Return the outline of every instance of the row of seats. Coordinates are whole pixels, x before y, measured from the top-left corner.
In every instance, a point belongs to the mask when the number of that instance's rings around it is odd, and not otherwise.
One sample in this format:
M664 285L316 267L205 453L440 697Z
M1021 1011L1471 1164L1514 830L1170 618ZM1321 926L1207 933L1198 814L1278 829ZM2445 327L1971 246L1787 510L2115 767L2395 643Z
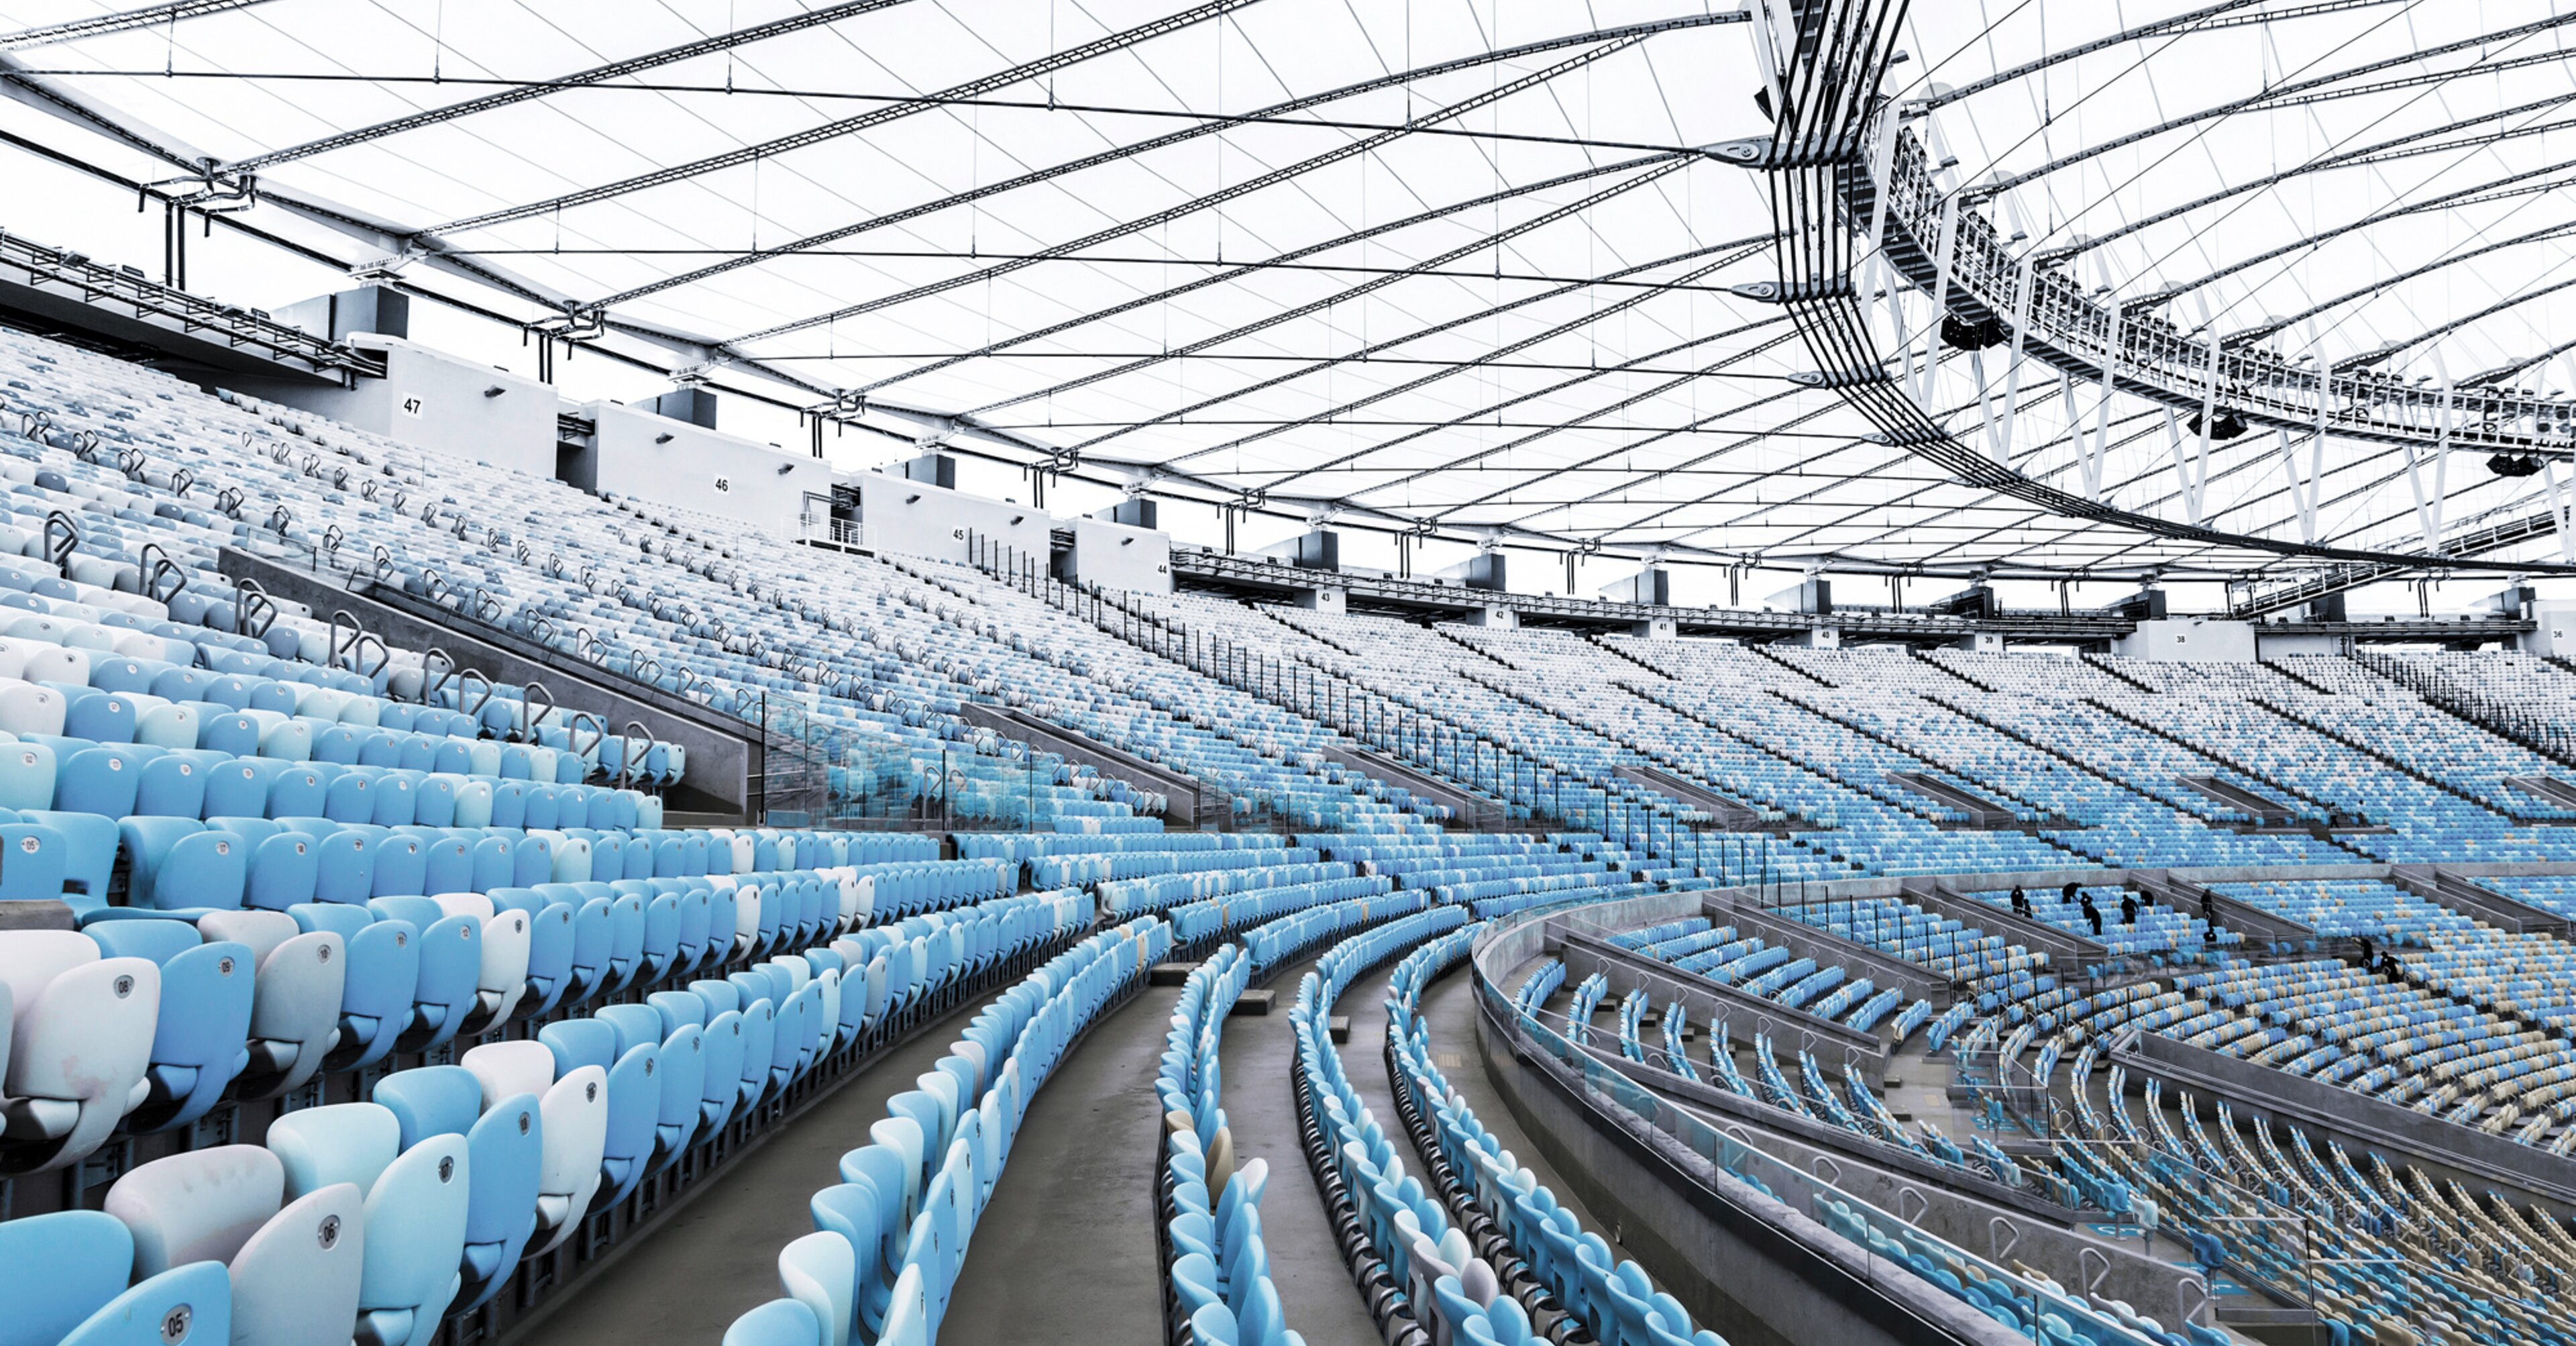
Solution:
M1279 1291L1269 1275L1259 1205L1268 1177L1267 1159L1237 1155L1224 1109L1219 1051L1224 1022L1256 968L1243 945L1222 945L1188 976L1170 1021L1154 1084L1163 1115L1163 1145L1156 1168L1156 1206L1166 1299L1175 1309L1165 1337L1184 1346L1303 1346L1303 1337L1285 1326ZM1297 920L1293 916L1252 933Z
M1090 924L1089 900L1071 894L998 898L941 931L935 963L920 957L930 937L899 926L871 928L645 997L544 1024L532 1037L476 1044L447 1065L414 1066L375 1078L364 1101L294 1109L269 1126L264 1145L224 1145L181 1152L131 1168L109 1188L103 1207L0 1222L0 1265L58 1267L60 1277L12 1284L32 1341L124 1342L144 1323L168 1340L429 1343L449 1314L472 1311L500 1292L523 1257L548 1252L571 1236L589 1210L615 1202L826 1066L837 1068L915 1017L953 979L976 974ZM130 983L123 999L140 1003L153 990L148 962L87 957L79 932L22 930L0 935L0 951L13 969L46 954ZM255 1012L246 998L224 1019L215 1006L191 1005L187 1019L165 1017L161 1037L216 1041ZM54 998L67 989L59 977L37 995L39 1030L50 1029ZM178 923L138 920L105 927L119 932ZM64 1057L64 1072L95 1067L96 1058Z
M982 1010L917 1086L889 1100L888 1116L870 1127L870 1143L842 1156L839 1184L818 1191L810 1203L815 1232L789 1243L778 1256L783 1296L742 1315L725 1334L726 1346L839 1346L852 1341L918 1346L934 1342L979 1217L990 1202L1029 1104L1085 1029L1133 988L1173 944L1168 924L1147 918L1100 931L1051 960Z
M1622 1259L1486 1130L1432 1062L1428 1024L1417 1011L1428 983L1470 955L1478 932L1470 929L1424 944L1396 965L1387 999L1390 1080L1422 1121L1452 1182L1508 1239L1526 1278L1606 1346L1725 1346L1716 1332L1696 1329L1684 1307L1631 1260ZM1528 1308L1503 1281L1502 1271L1468 1255L1463 1236L1444 1249L1427 1227L1415 1245L1416 1276L1430 1287L1431 1306L1446 1331L1458 1340L1503 1342L1513 1346L1536 1340Z

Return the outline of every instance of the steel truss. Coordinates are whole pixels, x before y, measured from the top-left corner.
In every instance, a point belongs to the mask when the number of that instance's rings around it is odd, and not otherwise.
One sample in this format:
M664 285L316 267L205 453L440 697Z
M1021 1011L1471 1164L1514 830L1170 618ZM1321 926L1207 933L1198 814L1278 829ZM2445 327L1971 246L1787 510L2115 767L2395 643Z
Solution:
M2368 566L2576 573L2576 565L2490 562L2470 549L2490 539L2456 539L2436 552L2400 553L2237 533L2124 509L2038 481L1955 437L1893 376L1861 304L1864 250L1934 296L1939 313L1994 326L2009 337L2015 367L2026 351L2064 372L2210 418L2218 404L2275 429L2312 430L2442 453L2456 447L2566 450L2563 442L2542 444L2537 429L2563 425L2561 404L2495 389L2423 391L2372 378L2309 372L2268 352L2226 353L2215 333L2196 341L2157 317L2121 321L2118 307L2094 303L2071 277L2012 254L1995 224L1937 185L1930 155L1880 92L1907 5L1906 0L1830 0L1795 13L1791 34L1757 21L1756 42L1776 80L1773 136L1726 148L1729 157L1771 173L1774 214L1784 238L1773 299L1787 306L1818 365L1808 381L1837 391L1875 425L1886 441L1937 463L1963 483L2034 503L2056 514L2185 541ZM2513 525L2514 542L2556 531L2558 519L2548 514ZM2403 425L2386 411L2426 404L2438 414ZM2177 435L2177 477L2194 480ZM2206 481L2206 432L2199 480Z

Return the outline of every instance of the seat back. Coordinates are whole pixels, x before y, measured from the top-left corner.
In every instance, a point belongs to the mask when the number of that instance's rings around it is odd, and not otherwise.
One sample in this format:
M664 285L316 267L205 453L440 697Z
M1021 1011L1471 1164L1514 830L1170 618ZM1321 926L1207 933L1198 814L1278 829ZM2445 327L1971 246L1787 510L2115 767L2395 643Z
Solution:
M365 1200L354 1184L333 1184L289 1203L258 1229L231 1258L233 1341L288 1346L337 1346L345 1342L358 1315L366 1256Z
M270 1124L266 1143L283 1165L289 1197L298 1198L335 1183L349 1183L371 1196L378 1180L402 1152L401 1122L389 1108L375 1103L347 1103L290 1111Z
M131 1169L110 1188L103 1207L134 1234L134 1274L143 1278L196 1261L230 1262L237 1251L282 1207L285 1190L285 1168L275 1153L257 1145L226 1145L168 1156Z
M125 1224L108 1213L77 1209L0 1221L0 1267L8 1267L10 1286L6 1313L0 1313L0 1346L56 1346L95 1311L125 1291L134 1263L134 1237Z

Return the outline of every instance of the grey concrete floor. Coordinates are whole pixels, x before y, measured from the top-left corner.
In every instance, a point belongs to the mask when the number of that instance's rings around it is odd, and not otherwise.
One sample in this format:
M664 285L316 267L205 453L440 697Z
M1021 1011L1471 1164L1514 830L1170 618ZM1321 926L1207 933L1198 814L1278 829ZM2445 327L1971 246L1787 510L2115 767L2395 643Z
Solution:
M537 1327L547 1346L628 1346L637 1342L717 1343L734 1318L781 1293L776 1271L776 1255L788 1242L813 1231L808 1203L814 1191L838 1183L838 1157L868 1142L868 1126L886 1116L886 1100L906 1090L943 1055L971 1014L962 1010L882 1056L817 1107L773 1133L761 1147L712 1179L663 1226L644 1235Z
M1153 1184L1160 1120L1152 1082L1179 988L1149 988L1096 1026L1033 1099L990 1203L978 1224L939 1336L948 1343L1096 1343L1100 1346L1149 1346L1162 1338L1162 1305Z
M1160 1338L1161 1305L1150 1186L1156 1115L1151 1081L1176 989L1149 988L1095 1026L1033 1100L993 1199L980 1221L941 1331L949 1342L1152 1343ZM813 1191L836 1183L840 1154L867 1143L867 1128L945 1052L980 1000L880 1059L821 1105L787 1125L581 1289L537 1329L546 1346L629 1346L641 1342L717 1343L735 1317L780 1294L775 1256L787 1243L813 1230L807 1204Z
M1313 1346L1377 1341L1376 1327L1350 1278L1300 1144L1290 1071L1295 1042L1289 1015L1299 982L1314 963L1309 958L1284 969L1267 984L1275 994L1270 1014L1234 1016L1225 1027L1220 1050L1225 1106L1239 1164L1255 1157L1266 1160L1270 1175L1261 1205L1263 1241L1288 1325ZM1345 1063L1355 1076L1364 1063L1354 1058Z

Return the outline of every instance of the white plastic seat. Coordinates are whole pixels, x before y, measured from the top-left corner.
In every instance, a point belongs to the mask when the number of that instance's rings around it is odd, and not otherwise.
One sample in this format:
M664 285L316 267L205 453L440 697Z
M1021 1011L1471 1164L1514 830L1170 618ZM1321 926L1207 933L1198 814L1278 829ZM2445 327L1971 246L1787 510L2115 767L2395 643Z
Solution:
M8 988L5 1056L0 1056L0 1174L45 1171L76 1162L101 1146L126 1113L150 1096L146 1077L157 1021L161 969L148 958L102 958L97 944L77 932L57 930L0 931L0 981Z
M248 1044L252 1059L242 1075L244 1097L270 1097L299 1087L311 1079L339 1039L338 1018L345 992L348 963L346 941L337 931L303 931L292 915L274 910L211 911L197 921L204 938L238 941L251 947L256 970L256 988Z
M540 1042L524 1040L486 1044L466 1052L458 1061L480 1081L486 1109L502 1099L521 1094L538 1095L543 1146L536 1216L544 1241L531 1240L531 1251L541 1253L561 1244L578 1225L600 1183L608 1120L607 1075L598 1065L581 1066L556 1079L554 1054Z
M284 1202L285 1168L274 1152L256 1145L229 1145L174 1155L142 1165L120 1178L110 1190L103 1207L131 1230L135 1241L134 1275L139 1280L200 1260L226 1263L232 1287L233 1340L260 1346L345 1346L357 1317L364 1262L364 1193L351 1182L325 1185L290 1203Z
M0 729L18 735L60 735L68 707L62 695L31 680L9 679L0 681Z

